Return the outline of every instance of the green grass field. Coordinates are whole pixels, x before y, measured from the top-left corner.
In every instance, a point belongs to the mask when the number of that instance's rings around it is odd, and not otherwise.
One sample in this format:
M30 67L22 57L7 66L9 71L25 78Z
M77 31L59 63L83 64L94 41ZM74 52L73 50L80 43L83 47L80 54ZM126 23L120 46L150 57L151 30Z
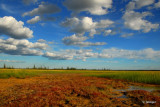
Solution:
M61 73L74 74L74 73L78 74L82 74L84 76L91 76L104 78L121 79L133 82L147 83L152 84L159 84L160 86L160 71L100 71L84 70L46 70L24 69L0 69L0 78L4 78L2 79L14 77L17 78L24 78L28 77L39 76L43 74L54 74Z
M150 84L159 84L160 86L160 71L112 71L108 72L100 74L96 73L98 74L95 73L87 75L85 76L92 76L105 78L120 79L127 80L133 82L147 83Z
M31 69L0 69L0 78L6 79L9 78L13 77L18 78L23 78L37 76L44 74L55 74L59 73L64 74L62 73L68 74L70 74L77 73L75 74L79 73L77 74L81 73L80 74L84 73L85 74L92 73L96 73L105 72L103 71L99 71L83 70L47 70Z

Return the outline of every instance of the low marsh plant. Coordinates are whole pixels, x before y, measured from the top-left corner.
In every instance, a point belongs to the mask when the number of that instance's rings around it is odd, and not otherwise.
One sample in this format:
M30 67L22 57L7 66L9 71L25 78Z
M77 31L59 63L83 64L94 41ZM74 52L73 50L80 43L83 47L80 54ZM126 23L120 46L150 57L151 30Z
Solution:
M88 76L102 77L105 78L120 79L127 80L133 82L149 83L150 84L159 84L160 86L160 71L114 71L107 73L107 72L102 74L94 73L96 74L85 75Z

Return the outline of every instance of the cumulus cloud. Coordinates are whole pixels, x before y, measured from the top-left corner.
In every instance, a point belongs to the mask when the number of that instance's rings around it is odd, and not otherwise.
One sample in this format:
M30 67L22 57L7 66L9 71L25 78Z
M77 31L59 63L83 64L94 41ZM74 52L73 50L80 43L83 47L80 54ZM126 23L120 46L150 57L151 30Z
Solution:
M139 9L143 7L148 6L154 3L156 1L154 0L133 0L130 2L129 3L126 7L127 10Z
M23 17L26 16L35 16L35 17L27 21L27 23L32 24L34 24L40 21L54 21L57 19L55 17L45 16L47 14L51 14L56 13L60 11L60 8L58 7L54 4L50 4L43 2L39 5L39 7L32 10L28 12L23 13L22 17L23 15Z
M70 10L71 10L76 13L78 13L82 11L85 11L91 13L89 14L98 15L103 15L108 13L108 9L112 7L112 0L65 0L63 4Z
M91 19L93 18L87 17L83 17L81 20L76 17L74 17L72 18L65 19L67 20L61 23L61 25L65 27L69 27L71 32L74 32L75 34L71 36L66 37L65 36L62 40L65 45L71 45L83 47L94 46L104 45L107 43L103 42L98 42L94 43L90 42L86 42L86 40L89 38L85 36L82 36L87 32L88 32L90 37L92 37L96 34L98 34L102 33L103 29L107 28L115 22L112 21L107 19L105 20L100 20L99 22L95 22Z
M66 21L62 22L62 26L67 27L68 27L79 24L79 20L80 21L77 17L72 17L74 18L67 18Z
M155 8L160 8L160 0L156 3L155 2L155 6L154 4Z
M41 55L43 54L42 50L45 50L48 46L47 44L43 43L36 42L34 43L30 42L27 40L18 40L16 39L11 38L4 40L5 39L0 39L0 53L4 53L12 55Z
M41 20L40 16L35 16L35 17L27 21L27 23L32 24L34 24Z
M144 19L145 17L151 15L151 13L147 12L142 12L142 13L131 11L126 11L123 17L123 18L125 21L125 23L124 23L126 27L132 29L133 30L137 30L137 31L141 30L146 33L147 32L151 31L153 29L157 29L159 26L159 24L153 24L150 22Z
M97 30L103 29L107 28L114 23L113 21L106 19L107 20L102 20L99 22L95 22L91 19L93 18L87 17L83 17L81 20L75 17L71 18L66 19L66 21L62 22L62 23L61 25L65 27L70 27L70 31L75 33L78 34L82 35L86 32L87 32L91 33L88 35L93 37L95 33L96 35L98 32Z
M107 28L115 22L112 21L107 19L105 20L99 20L101 21L96 24L96 28Z
M57 5L51 4L47 4L43 2L43 3L38 6L38 8L36 8L28 12L26 12L21 16L30 16L41 15L42 17L42 15L56 13L60 11L59 7L55 6Z
M111 48L109 49L105 49L100 53L98 57L101 58L120 58L135 59L149 59L153 60L159 58L160 58L160 51L156 51L151 48L149 48L141 50L131 50L119 49L115 48Z
M75 53L74 59L77 60L81 60L85 61L89 58L95 58L99 55L97 54L99 53L93 52L93 50L91 50L83 49L85 50L79 49L81 50L76 50ZM73 53L74 53L74 52L73 51Z
M85 61L89 58L103 58L110 59L117 58L132 59L137 60L135 59L152 60L159 59L160 57L160 51L153 50L152 48L148 48L140 50L130 50L114 48L110 48L108 49L104 49L100 52L99 53L92 51L94 50L84 49L77 50L73 49L63 50L51 52L46 52L43 56L52 60L81 60Z
M24 4L28 5L32 3L36 3L38 1L36 0L22 0Z
M69 60L73 59L73 56L68 54L57 54L49 52L46 52L43 56L53 60Z
M34 24L40 21L55 21L57 19L54 17L47 17L39 16L35 16L35 17L27 21L27 23L32 24ZM42 22L41 24L43 25Z
M94 50L83 49L77 50L71 49L67 49L69 50L64 50L52 52L46 52L43 56L52 60L73 60L71 59L77 60L81 60L86 61L86 59L91 57L95 57L99 54L97 53L93 53L92 51Z
M71 45L78 46L82 47L93 46L105 45L107 43L103 42L98 42L94 43L90 42L83 42L88 39L87 37L83 36L78 36L74 34L74 35L68 37L64 37L62 40L65 45Z
M17 21L14 17L10 16L5 16L2 18L0 18L0 34L2 35L6 35L16 39L20 39L31 38L33 37L33 31L26 27L24 27L24 23L21 21Z
M64 22L61 24L66 27L71 27L71 30L70 31L77 33L82 34L86 32L88 32L93 29L95 28L96 24L97 23L93 22L92 18L88 17L81 18L83 19L81 20L75 17L73 18L69 18Z

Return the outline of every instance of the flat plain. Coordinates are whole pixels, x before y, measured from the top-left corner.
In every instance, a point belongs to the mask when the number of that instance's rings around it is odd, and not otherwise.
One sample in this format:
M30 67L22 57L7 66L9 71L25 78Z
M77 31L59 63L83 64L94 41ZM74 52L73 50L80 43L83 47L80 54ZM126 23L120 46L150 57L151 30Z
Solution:
M38 107L54 107L56 106L69 107L73 106L78 107L100 107L98 106L105 107L137 107L144 106L155 107L155 106L159 107L160 103L160 71L108 71L86 70L49 70L27 69L0 69L0 106L7 107L7 106L18 107L16 106L22 107L26 107L28 106L33 107L37 106Z

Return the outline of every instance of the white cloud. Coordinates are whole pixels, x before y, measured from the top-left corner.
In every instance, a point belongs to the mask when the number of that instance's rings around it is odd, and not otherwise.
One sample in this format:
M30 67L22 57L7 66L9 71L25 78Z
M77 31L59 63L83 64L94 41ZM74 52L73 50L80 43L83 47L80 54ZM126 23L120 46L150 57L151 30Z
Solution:
M150 59L152 60L160 58L160 51L156 51L151 48L149 48L141 50L131 50L119 49L115 48L111 48L109 49L105 49L101 52L103 53L100 53L98 57L103 58L120 58L135 59Z
M112 34L112 30L110 28L109 30L105 30L104 33L105 36L107 36L111 34Z
M38 41L36 42L41 43L50 44L57 44L53 41L47 41L43 39L36 40Z
M154 4L155 8L160 8L160 0L156 3L155 2L155 6Z
M112 0L65 0L64 3L65 6L70 10L75 11L73 12L78 13L82 11L86 11L90 13L90 14L97 15L103 15L108 13L108 9L112 7Z
M56 13L60 11L60 8L55 5L56 4L51 4L43 2L39 5L39 7L32 10L28 12L23 13L22 15L23 17L26 16L35 16L35 17L27 21L27 23L32 24L34 24L38 22L39 21L54 21L57 19L55 17L45 16L47 14L51 14ZM38 15L40 16L37 16Z
M34 24L41 20L40 16L35 16L35 17L27 21L27 23L32 24Z
M5 62L18 63L24 63L24 61L12 60L0 60L0 62Z
M88 39L87 37L83 36L78 36L74 34L74 35L68 37L64 37L62 40L65 45L71 45L83 47L94 46L104 45L107 43L103 42L98 42L94 43L90 42L83 42Z
M46 23L38 23L42 26L45 26Z
M98 62L103 63L101 62L106 63L118 63L118 61L110 61L98 60L94 60L96 61L91 61L93 62L100 63Z
M78 50L70 49L71 50L67 49L69 50L64 50L52 52L46 52L43 56L50 59L55 60L70 60L74 59L75 60L81 60L86 61L87 58L95 57L99 54L97 53L93 53L92 50L82 49Z
M73 58L73 56L68 54L58 54L47 52L43 55L43 56L53 60L72 60Z
M43 39L39 39L38 41L37 39L37 42L44 43L47 41Z
M95 22L91 19L93 18L87 17L83 17L81 20L75 17L71 18L69 18L65 20L62 24L62 26L67 27L69 27L71 32L74 32L75 34L71 36L67 37L64 37L62 40L65 45L71 45L83 47L94 46L104 45L107 43L103 42L98 42L94 43L90 42L86 42L86 40L89 38L85 36L82 36L87 32L88 32L90 37L92 37L96 34L102 33L102 29L108 28L108 27L114 23L114 22L107 19L106 20L102 20L99 22Z
M87 37L81 36L76 36L74 33L74 35L67 37L63 38L63 42L67 45L71 45L75 43L80 42L87 40Z
M47 4L43 2L43 3L39 5L39 7L32 10L33 11L26 12L21 16L29 16L42 15L56 13L60 11L60 10L56 5L52 4Z
M106 19L107 20L102 20L99 22L95 22L91 19L93 18L87 17L83 17L81 20L75 17L71 18L69 18L65 21L62 23L62 26L66 27L70 27L70 31L76 33L78 36L78 34L82 35L86 33L84 32L88 32L90 33L89 36L93 36L92 37L99 32L98 30L107 28L111 26L114 22L110 20Z
M124 23L126 27L132 29L133 30L137 30L137 31L141 30L146 33L147 32L151 31L153 29L157 29L159 26L159 24L153 24L150 22L144 19L145 17L151 15L151 13L147 12L142 12L142 13L131 11L126 11L123 17L123 18L125 21L125 23Z
M154 3L156 1L154 0L133 0L130 2L129 3L126 7L127 10L139 9L143 7L148 6Z
M47 44L43 43L36 42L34 43L30 42L27 40L18 40L16 39L10 38L6 40L2 39L0 39L0 53L4 53L12 55L43 55L42 49L43 50L45 50L48 46Z
M140 50L130 50L114 48L108 48L110 49L105 49L98 53L93 51L93 50L82 49L78 50L71 49L65 50L56 51L52 52L46 52L43 56L50 59L55 60L81 60L86 61L86 59L91 58L102 58L111 59L116 58L131 59L135 60L138 59L149 60L153 60L160 59L160 51L153 50L152 48L148 48Z
M24 27L24 23L21 21L17 21L14 17L10 16L5 16L2 18L0 18L0 34L3 35L3 34L9 36L13 38L20 39L28 38L32 38L33 37L32 33L33 35L33 31L26 27Z
M75 26L78 24L79 24L80 20L76 17L72 17L74 18L67 18L66 21L62 22L62 25L66 27Z
M57 19L54 17L47 17L39 16L35 16L35 17L27 21L27 23L32 24L34 24L40 21L55 21ZM44 26L44 23L41 23L42 26Z
M121 37L126 38L130 37L134 35L133 33L126 33L122 35L121 36Z
M1 4L0 6L2 7L0 8L7 12L12 13L12 14L16 12L14 11L8 6L4 4Z
M79 18L73 17L75 18L69 18L64 22L61 24L66 27L71 27L71 30L70 31L77 33L82 34L86 32L88 32L93 29L95 28L96 24L97 23L93 22L92 18L88 17L83 17L82 20L77 19Z
M38 1L36 0L22 0L24 4L28 5L32 3L36 3Z
M99 20L101 21L97 23L96 28L107 28L115 22L112 21L107 19L105 20Z
M130 2L129 3L126 7L126 9L127 11L135 9L135 2L132 1Z

